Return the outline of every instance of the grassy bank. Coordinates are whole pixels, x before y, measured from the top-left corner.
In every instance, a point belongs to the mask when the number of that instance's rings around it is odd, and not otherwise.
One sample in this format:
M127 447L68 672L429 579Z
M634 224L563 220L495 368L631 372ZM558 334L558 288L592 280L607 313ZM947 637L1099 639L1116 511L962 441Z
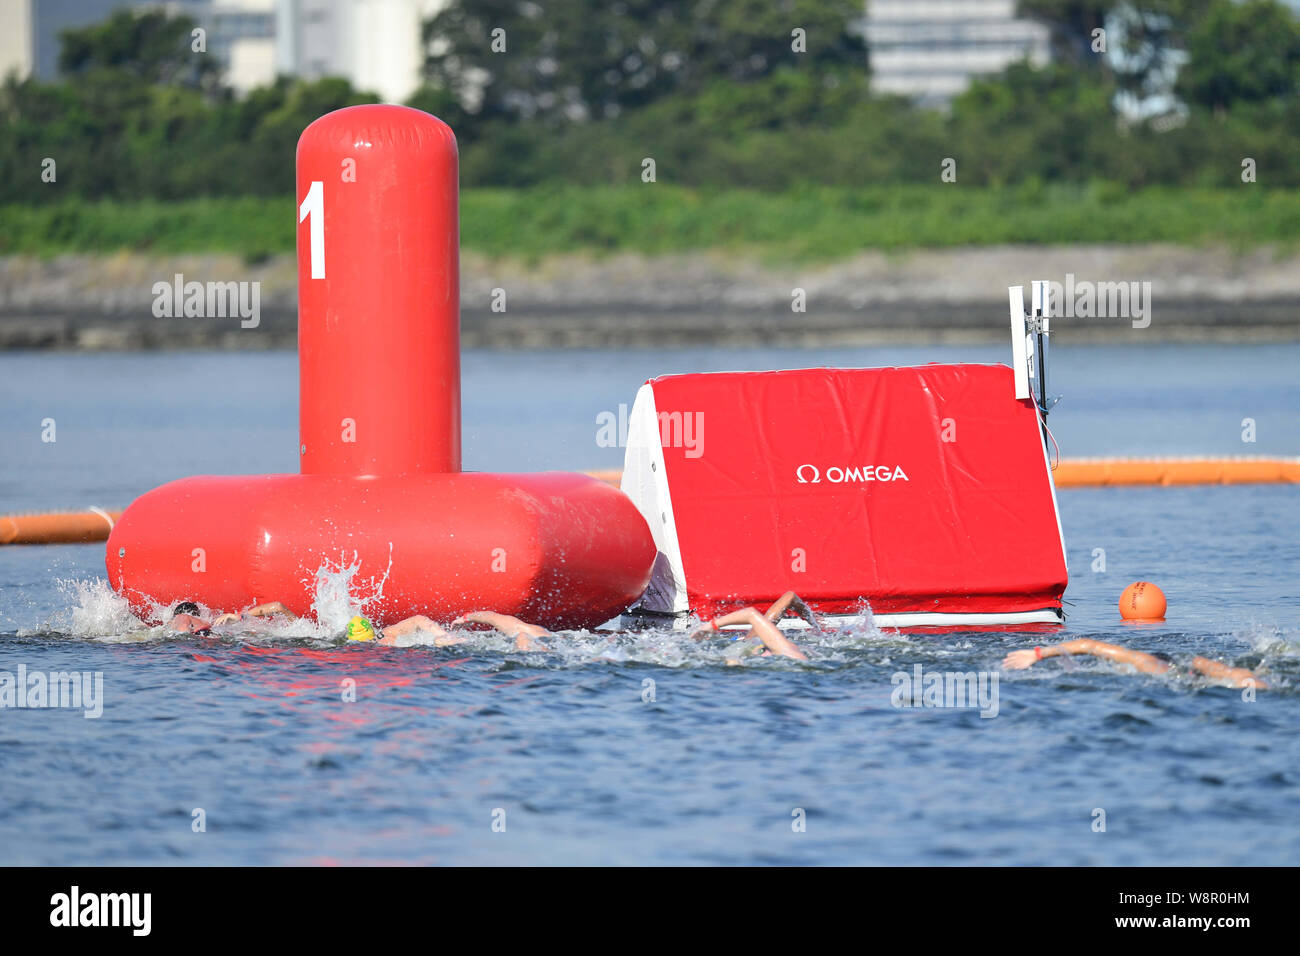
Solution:
M1025 186L997 190L948 185L853 189L819 188L773 194L739 190L703 192L658 183L621 187L466 190L462 198L462 241L465 249L491 256L537 259L549 253L573 252L657 254L717 249L808 261L838 259L862 250L1024 243L1037 244L1167 242L1189 244L1223 242L1240 248L1265 243L1291 244L1300 237L1300 190L1267 190L1255 184L1228 189L1153 189L1131 192L1106 184L1091 187ZM172 253L236 253L252 260L295 248L294 209L291 200L247 199L0 206L0 254L107 253L120 250Z

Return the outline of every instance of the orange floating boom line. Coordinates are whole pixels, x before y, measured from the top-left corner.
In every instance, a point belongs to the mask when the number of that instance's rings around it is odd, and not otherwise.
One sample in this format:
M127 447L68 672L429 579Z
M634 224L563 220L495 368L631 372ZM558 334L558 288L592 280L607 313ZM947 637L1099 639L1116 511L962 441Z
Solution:
M0 544L39 544L82 543L105 541L122 512L93 508L78 512L45 513L5 516L0 516Z
M1232 458L1083 459L1063 459L1053 475L1057 487L1088 487L1154 485L1164 486L1210 484L1300 483L1300 458L1281 458L1236 457Z
M606 470L597 470L585 472L588 476L617 487L621 484L622 473L622 469L610 469Z
M1161 486L1210 484L1300 483L1300 458L1176 458L1130 459L1122 458L1062 459L1053 475L1056 487ZM106 540L121 512L93 509L81 512L0 516L0 544L82 543ZM621 482L621 469L586 471L589 476L615 486Z

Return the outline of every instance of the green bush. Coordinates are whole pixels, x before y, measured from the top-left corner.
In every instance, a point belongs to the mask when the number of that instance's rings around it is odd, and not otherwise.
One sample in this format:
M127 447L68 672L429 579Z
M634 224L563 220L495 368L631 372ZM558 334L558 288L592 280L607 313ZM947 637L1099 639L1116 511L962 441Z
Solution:
M747 189L696 190L659 183L611 187L539 186L523 189L469 189L462 196L461 225L463 248L491 256L534 259L554 253L674 253L716 248L784 259L831 260L863 251L1010 243L1063 244L1076 242L1291 243L1300 238L1300 190L1266 189L1257 185L1196 189L1156 187L1133 191L1101 179L1079 186L1030 180L1015 188L992 189L946 184L853 188L808 185L779 194ZM254 259L294 249L296 220L292 199L247 197L135 202L70 200L42 206L15 204L0 206L0 254L101 253L124 249L163 253L228 252Z

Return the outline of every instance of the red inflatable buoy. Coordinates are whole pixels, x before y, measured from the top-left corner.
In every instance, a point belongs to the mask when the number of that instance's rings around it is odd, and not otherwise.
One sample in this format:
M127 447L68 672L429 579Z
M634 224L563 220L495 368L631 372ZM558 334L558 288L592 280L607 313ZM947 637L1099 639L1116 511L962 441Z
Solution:
M300 614L311 609L316 571L326 564L358 566L368 613L384 622L419 613L443 619L481 607L513 614L553 627L594 626L616 615L642 594L656 552L646 523L628 498L598 480L577 474L461 474L457 151L451 128L426 113L401 106L369 105L336 110L305 129L298 146L300 433L300 475L187 478L148 492L124 511L107 544L107 567L110 584L144 613L152 601L194 600L228 610L257 601L280 600Z

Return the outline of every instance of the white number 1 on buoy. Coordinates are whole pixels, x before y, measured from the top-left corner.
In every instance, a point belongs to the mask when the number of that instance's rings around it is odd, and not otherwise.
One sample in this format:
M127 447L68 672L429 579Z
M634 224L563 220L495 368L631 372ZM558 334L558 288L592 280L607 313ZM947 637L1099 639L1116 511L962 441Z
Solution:
M325 279L325 270L323 250L323 181L313 181L299 208L299 224L310 216L310 245L309 256L311 264L311 279Z

